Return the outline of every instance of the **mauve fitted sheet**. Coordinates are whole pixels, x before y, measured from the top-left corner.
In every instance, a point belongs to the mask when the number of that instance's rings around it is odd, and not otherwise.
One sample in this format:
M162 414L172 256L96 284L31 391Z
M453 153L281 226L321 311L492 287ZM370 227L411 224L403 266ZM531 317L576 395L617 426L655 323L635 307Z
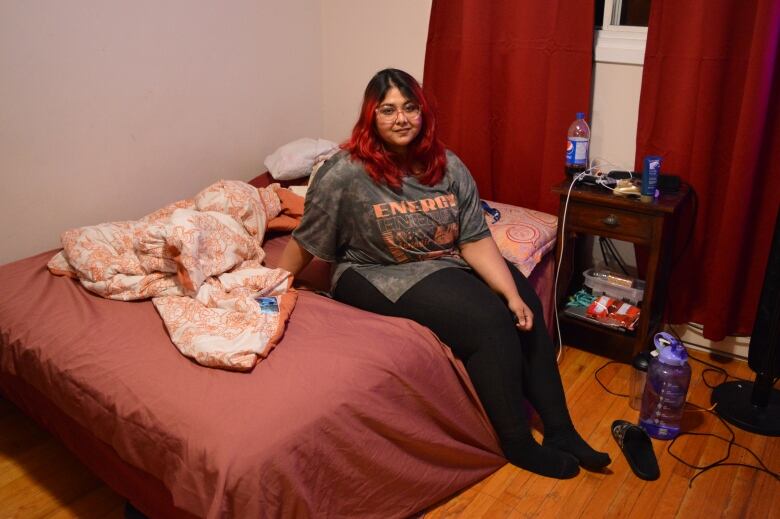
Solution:
M410 321L373 315L302 290L281 344L250 373L236 373L202 367L183 357L171 343L151 302L118 302L92 295L71 279L53 276L44 268L51 252L0 266L0 382L9 399L29 386L94 436L89 440L102 442L125 463L140 469L167 488L175 506L196 516L219 517L329 516L406 517L487 476L504 463L494 434L459 363L430 331ZM279 254L282 243L268 243L269 256ZM321 277L323 265L314 264L309 273ZM149 505L143 511L153 516L161 512ZM122 493L122 478L112 484ZM25 381L12 388L13 380Z

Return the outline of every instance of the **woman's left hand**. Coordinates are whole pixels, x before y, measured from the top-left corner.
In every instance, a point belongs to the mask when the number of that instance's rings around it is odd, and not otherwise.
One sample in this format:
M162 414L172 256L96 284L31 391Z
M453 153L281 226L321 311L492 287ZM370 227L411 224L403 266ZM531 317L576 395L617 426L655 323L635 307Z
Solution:
M509 300L507 305L511 312L515 315L517 328L524 331L527 331L531 329L533 325L533 313L530 309L520 297L517 298L510 301Z

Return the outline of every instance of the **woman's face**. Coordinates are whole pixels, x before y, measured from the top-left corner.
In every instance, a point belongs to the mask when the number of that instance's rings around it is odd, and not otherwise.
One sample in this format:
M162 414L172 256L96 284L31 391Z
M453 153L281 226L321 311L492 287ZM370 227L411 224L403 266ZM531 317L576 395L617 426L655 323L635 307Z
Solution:
M413 141L420 131L421 118L419 105L405 98L397 87L392 87L378 105L375 115L375 123L379 134L388 149L396 153L404 154L409 143Z

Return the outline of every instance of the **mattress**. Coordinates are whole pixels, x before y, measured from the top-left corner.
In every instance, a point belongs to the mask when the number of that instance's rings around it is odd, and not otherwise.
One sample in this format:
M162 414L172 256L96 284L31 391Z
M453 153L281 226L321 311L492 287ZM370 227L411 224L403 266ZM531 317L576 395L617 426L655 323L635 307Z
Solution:
M51 251L0 267L0 392L57 435L106 482L149 517L342 517L407 517L486 477L504 463L493 431L461 365L431 331L408 320L378 316L339 303L310 291L302 291L283 338L271 354L248 374L203 367L183 357L173 345L150 301L124 302L103 299L88 292L73 279L52 276L45 266L55 251ZM288 238L281 236L267 242L268 263L272 264ZM321 280L326 266L316 262L302 275Z
M496 438L463 367L433 333L412 321L375 315L341 304L321 294L329 285L329 265L316 258L297 278L304 286L281 341L267 358L246 373L207 368L184 357L172 343L151 301L122 302L93 295L73 279L51 275L45 265L57 251L50 251L0 267L0 392L53 433L111 487L150 517L409 517L485 477L504 464ZM552 312L555 216L501 205L502 221L490 226L503 253L525 273L540 296L549 326ZM274 267L290 234L269 234L264 244L267 266ZM250 182L257 186L268 185L267 174Z

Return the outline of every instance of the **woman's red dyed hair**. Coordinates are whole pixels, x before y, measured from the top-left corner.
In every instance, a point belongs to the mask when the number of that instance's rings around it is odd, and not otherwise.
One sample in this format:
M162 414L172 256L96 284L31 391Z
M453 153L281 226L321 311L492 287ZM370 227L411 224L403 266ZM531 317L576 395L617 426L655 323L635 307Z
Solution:
M350 139L341 147L349 152L352 157L362 161L368 173L377 183L383 182L393 188L400 188L403 176L413 165L418 171L418 180L425 185L435 185L443 178L446 168L445 148L442 142L438 139L435 114L425 97L419 83L409 74L397 69L386 69L377 73L367 85L359 118L355 125ZM415 102L420 106L421 124L419 133L407 148L407 155L403 160L387 149L376 128L376 109L385 97L388 91L393 87L397 88L407 100Z

